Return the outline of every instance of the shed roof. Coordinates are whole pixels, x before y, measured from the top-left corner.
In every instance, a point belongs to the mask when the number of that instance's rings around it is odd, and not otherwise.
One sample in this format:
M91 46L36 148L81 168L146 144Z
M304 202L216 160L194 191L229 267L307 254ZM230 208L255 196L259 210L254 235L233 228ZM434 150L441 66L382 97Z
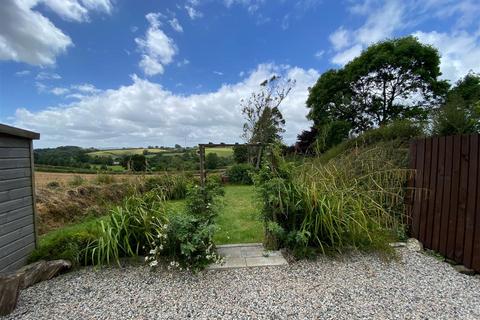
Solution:
M2 133L19 137L30 139L34 139L36 140L40 138L40 134L35 132L30 131L14 127L3 124L0 124L0 133Z

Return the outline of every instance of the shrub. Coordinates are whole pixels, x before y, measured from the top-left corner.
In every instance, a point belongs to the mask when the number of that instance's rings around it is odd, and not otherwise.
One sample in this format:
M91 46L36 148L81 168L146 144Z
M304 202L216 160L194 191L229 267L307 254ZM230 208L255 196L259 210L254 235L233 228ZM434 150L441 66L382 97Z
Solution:
M98 184L111 184L116 182L116 178L112 175L104 174L98 174L95 178L95 183Z
M220 257L215 252L215 248L213 238L216 228L214 221L218 214L219 206L218 202L219 197L223 195L223 190L217 183L209 181L205 188L193 186L188 189L185 213L172 212L169 216L169 223L166 236L161 234L155 239L155 243L150 248L149 255L145 258L153 268L160 262L166 258L171 261L169 267L176 267L190 269L194 271L202 269L210 263L219 261Z
M231 183L245 184L249 185L253 183L251 176L251 175L254 171L254 167L250 164L242 163L240 164L236 164L228 168L226 173Z
M40 260L46 260L65 259L71 261L74 266L86 265L91 263L87 249L90 243L97 238L97 234L95 226L93 222L87 222L75 226L55 231L41 238L38 246L31 254L29 258L29 262L34 262Z
M69 186L73 187L77 187L83 185L85 183L85 179L80 176L74 176L68 183Z
M208 153L206 156L205 160L205 164L206 168L211 170L213 169L217 169L217 168L219 165L220 159L219 161L219 156L215 153Z
M57 181L52 181L48 182L46 186L47 186L47 188L51 189L55 189L60 187L60 183Z
M185 199L187 191L187 186L189 182L188 178L183 175L166 175L153 176L146 179L145 183L145 187L146 191L150 191L157 188L166 200L174 200Z

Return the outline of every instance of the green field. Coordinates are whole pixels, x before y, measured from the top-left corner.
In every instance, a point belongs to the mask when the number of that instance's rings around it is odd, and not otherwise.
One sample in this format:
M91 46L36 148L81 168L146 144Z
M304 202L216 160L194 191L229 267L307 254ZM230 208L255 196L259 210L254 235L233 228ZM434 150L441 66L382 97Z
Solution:
M87 153L91 156L95 156L106 157L104 156L118 157L126 155L143 154L144 150L146 150L150 153L155 153L168 152L172 150L161 149L159 148L149 148L151 149L143 148L127 148L125 149L120 149L104 150Z
M207 155L210 153L215 153L219 156L221 157L225 157L232 156L233 154L233 149L230 147L218 147L216 148L205 148L205 154Z

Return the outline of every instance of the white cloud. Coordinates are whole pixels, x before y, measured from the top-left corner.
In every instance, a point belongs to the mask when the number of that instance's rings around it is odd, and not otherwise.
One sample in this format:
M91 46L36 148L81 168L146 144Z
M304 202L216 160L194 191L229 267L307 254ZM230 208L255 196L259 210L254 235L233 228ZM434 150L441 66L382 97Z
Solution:
M412 0L394 0L382 2L374 0L367 0L354 3L349 9L352 14L364 16L365 20L361 26L356 29L347 29L340 27L329 36L334 52L330 62L339 65L344 65L360 54L362 50L371 44L391 37L410 34L406 30L411 30L421 22L430 19L436 19L457 18L455 25L450 33L445 33L434 31L425 32L420 30L413 33L420 41L431 44L439 49L441 56L441 68L444 78L455 81L469 71L479 69L479 35L466 31L465 27L472 25L478 29L478 23L474 18L480 14L480 2L470 0L429 0L417 2Z
M66 105L53 106L37 112L21 109L16 110L14 125L34 130L42 133L42 139L38 142L37 146L53 146L69 144L85 146L128 146L154 144L162 144L171 145L187 138L190 144L212 141L236 142L240 140L243 120L239 105L240 100L259 88L259 84L274 73L295 79L297 83L291 94L280 107L287 123L285 137L286 142L292 143L299 132L310 125L305 117L307 110L305 103L308 93L307 88L313 85L320 75L316 70L269 64L259 65L244 79L237 83L223 85L216 91L198 94L184 95L176 95L165 89L159 84L132 75L132 84L86 96L68 96L79 100Z
M470 34L466 32L450 33L442 33L434 31L428 32L417 31L413 35L417 37L421 42L430 44L437 48L441 55L441 63L440 68L443 74L442 78L454 81L466 75L469 71L480 72L480 34Z
M151 76L164 73L164 66L171 63L175 54L176 54L178 50L173 40L170 38L160 29L161 23L159 19L162 15L159 13L150 13L145 16L150 25L144 38L135 38L138 48L142 53L142 58L139 65L146 75Z
M35 83L35 87L36 87L38 92L41 93L46 91L47 87L46 85L40 82L36 81Z
M32 72L29 70L20 70L22 71L15 72L15 76L17 76L21 77L29 75Z
M70 87L75 90L79 91L83 93L90 94L98 93L102 90L97 89L94 85L86 83L81 84L73 85Z
M220 71L213 71L213 73L217 75L222 76L224 75L224 73Z
M39 72L35 78L35 79L40 80L58 80L62 78L59 74L55 73L53 73L42 71L43 72Z
M109 13L112 8L110 0L53 0L3 0L0 6L0 60L11 60L41 66L54 64L57 56L63 53L72 45L72 41L68 35L58 28L47 18L39 12L34 10L38 5L44 5L64 19L75 21L88 21L88 16L89 10L103 11Z
M174 19L169 20L169 22L171 26L175 31L179 32L183 32L183 28L180 24L177 18L172 18Z
M329 36L329 39L333 46L335 50L339 50L344 48L350 44L350 35L348 30L345 30L343 26L341 26L333 33Z
M318 59L320 59L324 56L325 52L325 50L320 50L315 53L315 57Z
M199 18L200 18L204 15L194 7L189 5L186 5L185 8L189 17L193 20Z
M191 63L190 62L188 59L184 59L181 61L177 62L177 66L180 67L185 66Z
M360 54L362 51L362 44L358 44L350 48L340 52L334 55L331 59L332 63L339 65L344 65Z
M49 91L53 94L58 96L67 94L69 91L69 89L68 88L56 87L52 89Z

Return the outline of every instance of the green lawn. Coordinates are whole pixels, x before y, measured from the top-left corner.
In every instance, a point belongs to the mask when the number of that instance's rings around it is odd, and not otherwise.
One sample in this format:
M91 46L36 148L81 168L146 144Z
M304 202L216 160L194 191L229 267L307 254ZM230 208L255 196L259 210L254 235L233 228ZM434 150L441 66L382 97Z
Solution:
M217 244L249 243L256 242L262 242L264 234L263 229L263 225L259 217L259 210L256 204L253 188L252 186L227 186L225 189L224 207L218 218L218 223L219 229L214 239Z
M259 211L257 207L252 186L226 186L225 189L224 205L217 221L219 229L214 239L216 244L226 244L243 243L262 242L264 233L263 230L263 225L259 217ZM182 210L184 205L184 200L178 201L169 201L169 205L173 209Z

